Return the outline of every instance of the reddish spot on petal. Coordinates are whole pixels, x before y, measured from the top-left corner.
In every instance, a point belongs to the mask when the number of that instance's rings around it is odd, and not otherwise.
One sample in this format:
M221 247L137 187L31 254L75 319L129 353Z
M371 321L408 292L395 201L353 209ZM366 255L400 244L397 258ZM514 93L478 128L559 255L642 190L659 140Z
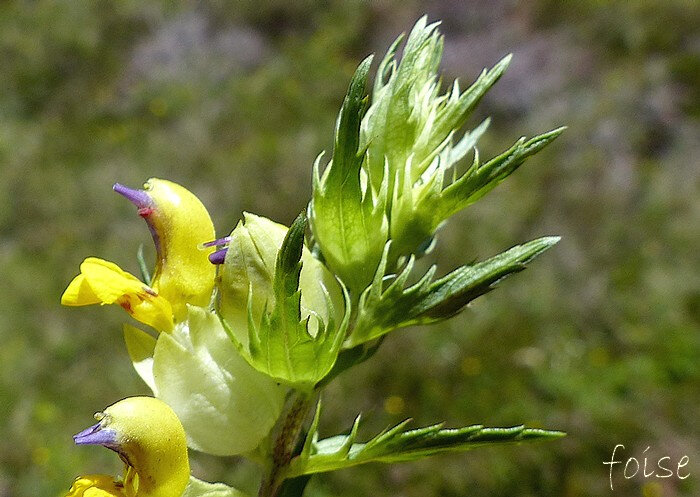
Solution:
M146 218L152 214L154 210L152 207L144 207L138 209L138 215L144 218Z
M128 313L133 314L133 310L131 304L129 300L123 300L119 302L119 304L122 308L128 312Z

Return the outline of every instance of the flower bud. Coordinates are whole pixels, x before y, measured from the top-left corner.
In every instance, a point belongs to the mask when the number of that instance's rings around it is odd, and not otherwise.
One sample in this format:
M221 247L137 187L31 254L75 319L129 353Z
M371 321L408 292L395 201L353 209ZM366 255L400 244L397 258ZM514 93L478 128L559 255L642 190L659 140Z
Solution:
M258 323L267 302L270 307L274 303L273 282L277 255L289 228L265 218L244 212L244 220L239 223L231 234L224 263L221 273L221 283L219 287L221 302L220 312L241 343L248 344L248 308ZM299 285L301 292L301 311L303 319L311 314L316 317L310 321L310 332L314 334L318 318L327 324L331 316L328 295L337 318L342 315L343 303L343 296L338 284L333 275L304 246L301 258L302 266Z

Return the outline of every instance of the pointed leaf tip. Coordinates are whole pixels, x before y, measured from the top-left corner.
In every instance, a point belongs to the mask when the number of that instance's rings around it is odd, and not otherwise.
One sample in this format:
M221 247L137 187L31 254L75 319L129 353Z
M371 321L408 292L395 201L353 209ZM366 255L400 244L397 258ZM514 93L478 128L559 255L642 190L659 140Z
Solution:
M341 435L314 442L315 450L310 451L307 457L298 457L293 459L289 471L290 476L296 476L331 471L372 462L381 462L388 463L410 461L446 452L465 451L484 446L490 445L552 440L565 436L563 432L538 429L530 429L519 426L500 428L492 428L476 425L453 429L442 429L442 423L412 430L404 430L407 420L390 429L381 433L365 443L354 443L348 448L348 443L353 437L354 431L349 435Z
M506 55L494 66L494 70L497 70L502 73L503 72L507 69L512 61L513 57L513 55L514 54L510 53Z
M307 221L306 215L303 210L293 222L286 235L282 244L278 257L278 266L285 271L289 271L292 268L299 262L301 258Z
M545 441L548 440L554 440L566 437L568 433L561 431L556 430L534 429L523 429L522 436L523 440L537 440L537 439Z

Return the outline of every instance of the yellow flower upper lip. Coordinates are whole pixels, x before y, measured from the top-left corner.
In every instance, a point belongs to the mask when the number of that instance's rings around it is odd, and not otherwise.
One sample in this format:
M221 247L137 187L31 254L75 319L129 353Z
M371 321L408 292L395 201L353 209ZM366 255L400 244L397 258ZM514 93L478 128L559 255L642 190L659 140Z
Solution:
M138 213L146 222L151 233L158 257L160 260L161 247L161 243L159 234L151 218L155 208L155 202L152 196L147 191L133 189L118 183L113 184L113 190L123 196L138 208Z
M153 289L128 272L124 271L114 263L97 258L89 257L80 265L81 273L73 279L61 297L61 304L69 306L78 306L96 304L118 304L136 319L155 328L160 331L171 331L173 327L172 307L169 301L161 296Z
M118 183L112 188L133 203L138 209L138 213L145 220L152 235L156 249L156 264L151 283L151 287L171 303L175 321L180 321L186 317L186 304L199 305L208 305L214 285L216 269L209 264L208 255L214 250L202 244L215 238L214 226L205 207L195 195L180 185L163 179L151 178L144 185L144 190L132 189Z

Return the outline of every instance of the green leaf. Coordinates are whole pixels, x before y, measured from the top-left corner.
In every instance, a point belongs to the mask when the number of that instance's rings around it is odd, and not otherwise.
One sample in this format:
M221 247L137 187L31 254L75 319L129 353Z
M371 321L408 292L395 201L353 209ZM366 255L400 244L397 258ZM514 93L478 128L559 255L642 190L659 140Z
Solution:
M447 98L447 103L441 107L436 116L430 139L426 145L425 150L436 149L452 132L461 128L488 90L500 79L507 69L513 56L509 54L499 61L494 67L489 70L484 69L475 82L461 94L457 80ZM424 153L424 157L419 154L416 158L417 164L424 163L429 156ZM424 172L426 165L420 168L420 173ZM418 179L419 174L414 174L414 181Z
M360 123L367 106L365 88L372 57L368 57L361 63L352 79L338 118L333 155L322 176L319 171L321 156L316 160L314 167L312 200L309 206L309 216L312 232L326 262L352 292L359 294L369 283L373 271L379 261L388 232L388 222L384 213L384 206L386 202L386 187L375 193L361 169L365 154L358 149L360 137Z
M563 432L527 428L520 426L504 428L486 428L481 425L477 425L454 429L444 429L441 424L410 430L404 430L411 420L406 420L390 429L384 431L365 443L356 443L359 415L349 434L318 440L318 422L320 407L320 402L313 423L307 436L303 450L298 456L292 459L286 476L290 477L337 470L371 462L394 463L414 460L442 453L467 451L478 447L536 441L552 440L565 436Z
M387 190L386 215L389 220L389 238L393 241L389 262L391 269L401 255L417 254L423 245L431 240L436 229L450 214L442 215L447 206L441 200L447 172L471 150L488 125L488 120L455 143L456 137L480 100L505 72L511 60L511 55L507 55L489 70L485 69L471 86L462 91L457 80L443 93L441 89L442 81L438 74L444 40L437 28L439 23L428 24L426 16L417 21L406 42L401 59L397 60L396 55L401 37L393 44L380 64L372 93L373 100L362 121L360 148L366 148L366 162L362 164L374 191Z
M403 270L388 285L384 275L389 247L388 243L373 283L361 297L356 326L345 344L346 349L382 336L395 329L417 324L429 324L451 317L461 310L471 301L495 288L496 284L506 276L523 270L528 262L558 242L559 237L544 237L512 248L483 262L460 267L447 275L434 281L435 267L431 268L418 282L410 286L405 286L414 265L414 257L410 258Z
M351 80L348 91L342 104L336 127L335 141L332 159L336 165L337 174L333 174L329 182L353 180L354 173L357 166L363 160L359 150L360 137L359 132L362 118L366 111L368 102L365 91L370 66L374 56L369 56L361 62ZM353 188L352 190L355 194L359 193L359 189Z
M522 138L507 151L482 165L475 164L462 176L444 189L437 200L426 197L423 204L420 200L417 207L424 210L433 208L435 213L433 224L435 229L446 218L475 202L495 187L524 163L527 158L537 153L559 136L567 127L561 127L529 139Z
M363 343L354 347L341 349L336 362L329 374L316 386L322 388L344 371L373 357L381 345L383 337L371 343Z
M460 142L454 147L447 147L440 155L421 179L414 182L408 170L404 171L404 177L399 189L395 190L392 202L390 237L392 241L392 253L389 258L389 262L397 260L399 256L414 253L416 247L426 240L431 238L440 225L451 216L480 199L521 166L527 158L535 154L559 136L566 128L562 127L527 140L523 137L507 151L483 164L479 163L478 151L475 151L473 164L458 178L453 164L467 152L466 147L472 148L486 128L487 120L463 138L464 143ZM452 168L453 179L448 181L449 168Z
M437 96L437 73L443 49L443 38L437 30L438 23L427 24L427 16L417 21L407 39L400 62L395 57L402 36L394 42L380 65L374 87L372 104L362 122L362 143L368 150L367 170L374 190L379 190L382 182L387 181L389 198L393 191L396 172L403 169L409 156L416 153L416 144L429 121L433 123L437 105L440 100ZM431 151L421 151L420 155L428 155Z
M434 239L436 211L434 205L426 205L426 201L438 202L445 182L445 176L451 168L454 176L458 162L462 160L475 146L490 124L488 117L477 127L464 135L456 144L446 143L436 154L426 173L427 166L419 168L419 172L424 175L421 179L415 177L413 167L407 167L403 172L403 181L397 181L398 187L394 189L391 208L390 238L392 242L389 267L393 267L400 256L413 254L419 257L425 252L420 248Z
M236 489L222 483L211 483L203 481L191 476L188 484L182 497L248 497L246 494Z
M291 226L277 255L272 286L273 302L266 301L261 318L257 321L252 306L254 288L250 288L248 320L248 345L241 342L223 318L222 322L242 356L257 370L280 382L302 390L309 390L330 371L337 358L349 320L349 304L345 306L345 313L340 323L336 323L336 312L330 297L326 291L326 306L329 310L327 321L315 312L302 318L301 305L302 290L299 289L306 218L302 213ZM314 333L310 329L311 319L314 324Z

